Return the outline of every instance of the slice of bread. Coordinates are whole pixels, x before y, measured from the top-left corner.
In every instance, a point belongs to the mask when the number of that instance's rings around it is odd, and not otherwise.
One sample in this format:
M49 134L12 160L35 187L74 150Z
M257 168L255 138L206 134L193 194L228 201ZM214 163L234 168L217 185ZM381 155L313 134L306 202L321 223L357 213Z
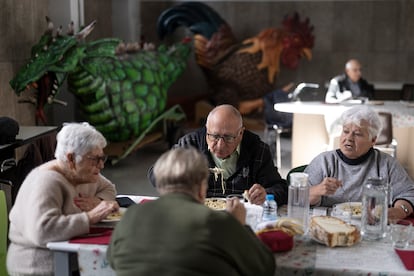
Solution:
M350 246L360 241L360 237L361 238L359 229L354 225L348 224L342 220L338 218L329 216L315 216L311 218L309 230L310 235L314 237L314 238L330 247L341 246Z

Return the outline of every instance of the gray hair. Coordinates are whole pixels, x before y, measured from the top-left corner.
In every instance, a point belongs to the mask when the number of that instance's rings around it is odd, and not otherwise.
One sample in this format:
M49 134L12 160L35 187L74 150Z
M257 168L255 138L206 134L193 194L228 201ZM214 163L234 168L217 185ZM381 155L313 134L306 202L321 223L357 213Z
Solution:
M56 159L66 162L67 160L67 154L70 153L74 154L76 163L78 163L82 160L82 156L91 151L97 148L103 148L107 146L107 142L104 136L92 126L86 122L81 123L65 123L62 128L57 135L57 144L55 154Z
M341 119L342 125L353 123L360 128L363 121L368 124L368 131L371 139L378 136L382 128L382 123L380 118L377 112L368 106L361 105L357 106L351 108L347 110L341 115Z
M154 175L157 189L167 192L179 191L191 193L200 187L203 180L207 179L209 173L208 168L208 163L206 158L204 155L194 148L184 148L178 147L170 150L161 155L154 165Z

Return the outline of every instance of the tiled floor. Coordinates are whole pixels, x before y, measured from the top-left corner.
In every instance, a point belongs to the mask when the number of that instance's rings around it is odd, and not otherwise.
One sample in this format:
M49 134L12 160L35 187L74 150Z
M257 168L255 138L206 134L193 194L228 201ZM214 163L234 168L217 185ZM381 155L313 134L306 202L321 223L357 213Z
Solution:
M106 164L106 165L102 173L116 185L118 194L128 194L151 195L155 196L158 195L156 190L150 183L147 178L147 171L162 153L168 150L168 144L163 142L157 142L146 146L131 154L126 158L114 165ZM287 172L290 168L291 160L291 138L281 138L282 160L282 166L279 170L282 177L286 177Z

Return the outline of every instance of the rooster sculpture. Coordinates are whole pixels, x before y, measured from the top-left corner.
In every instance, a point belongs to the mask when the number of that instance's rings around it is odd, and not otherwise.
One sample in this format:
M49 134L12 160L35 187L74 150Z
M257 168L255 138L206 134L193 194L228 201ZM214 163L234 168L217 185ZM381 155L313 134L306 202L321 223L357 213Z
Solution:
M66 78L69 91L75 95L87 120L99 130L109 141L114 142L124 141L138 137L142 138L142 134L157 120L165 113L168 89L182 73L186 68L188 56L191 52L191 43L186 39L169 47L162 45L155 49L153 45L125 44L115 38L107 38L85 43L84 38L92 31L95 21L83 29L78 33L74 34L72 25L67 35L63 35L60 29L54 35L53 24L47 17L48 28L38 43L32 47L31 61L21 68L10 82L11 86L18 95L27 88L35 88L35 94L29 101L36 104L36 121L46 123L46 118L43 110L45 105L60 101L55 98ZM175 108L169 115L181 115Z
M214 10L204 3L196 2L186 2L172 7L164 11L158 19L158 34L162 38L172 33L180 26L186 26L194 35L194 49L196 61L205 73L209 86L211 99L214 104L230 103L237 107L241 101L254 100L275 89L275 81L282 65L287 68L296 69L301 58L305 57L310 60L312 56L311 50L314 43L313 28L310 24L308 19L301 21L298 13L284 18L281 28L269 28L262 31L256 36L238 43L229 26Z

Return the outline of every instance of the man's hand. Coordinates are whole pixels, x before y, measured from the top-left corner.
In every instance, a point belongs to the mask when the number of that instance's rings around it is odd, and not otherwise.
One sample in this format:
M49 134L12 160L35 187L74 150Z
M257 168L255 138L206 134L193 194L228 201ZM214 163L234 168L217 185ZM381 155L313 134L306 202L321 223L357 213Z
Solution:
M266 199L266 191L263 187L262 185L255 183L249 190L249 195L250 203L258 205L262 205Z
M246 223L246 210L243 203L241 203L239 198L235 197L233 198L228 198L226 201L226 211L230 213L232 215L243 225L247 224Z

